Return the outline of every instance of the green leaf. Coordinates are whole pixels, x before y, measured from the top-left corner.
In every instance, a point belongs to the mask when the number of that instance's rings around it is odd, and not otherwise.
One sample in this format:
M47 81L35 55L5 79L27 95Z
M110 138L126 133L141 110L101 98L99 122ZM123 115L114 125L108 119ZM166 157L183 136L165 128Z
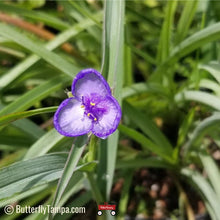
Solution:
M61 135L54 129L51 130L44 135L30 147L25 156L24 159L28 159L44 155L45 154L54 147L59 144L63 144L63 143L65 140L69 142L68 143L72 142L72 138L69 138Z
M4 24L0 24L1 34L3 36L15 42L21 46L29 50L45 60L53 66L60 70L71 77L73 77L73 73L75 72L75 73L79 72L80 69L64 59L60 56L44 48L43 45L39 44L39 43L32 40L25 35L19 32L18 32L13 28Z
M153 84L139 83L135 83L130 86L123 88L122 93L122 97L123 99L127 98L131 96L138 95L143 93L160 94L164 94L164 92L165 92L163 88L161 88L161 85L157 84Z
M42 129L34 123L31 121L27 119L21 119L21 120L13 122L12 125L12 126L17 128L23 132L27 134L36 140L37 139L39 138L45 133L43 129ZM0 112L1 110L1 109L5 107L5 106L0 103Z
M177 5L177 1L175 0L171 1L168 1L167 4L166 8L166 12L162 29L160 36L160 40L158 50L158 61L160 62L164 62L162 61L166 60L170 53L170 46L173 23L175 12Z
M119 204L119 218L117 219L124 219L124 217L126 214L128 204L130 195L130 190L132 182L133 174L134 173L129 170L125 170L122 174L123 177L124 175L124 181L122 190Z
M219 97L216 96L208 93L207 92L188 90L187 90L175 95L175 101L178 102L189 101L194 101L199 102L203 104L207 105L219 111L220 111L220 102Z
M53 107L50 107L37 109L23 112L18 112L10 114L5 115L0 117L0 126L3 125L10 123L16 120L28 117L35 115L46 113L50 113L56 111L57 107L57 106Z
M130 169L128 168L137 169L143 167L159 168L172 169L173 169L173 166L170 165L164 161L160 158L156 157L150 157L146 158L143 159L141 158L137 158L130 160L121 160L117 161L116 168L117 169Z
M18 194L16 194L10 197L8 197L4 199L0 199L0 207L4 207L6 205L11 204L18 201L28 197L31 196L35 197L33 196L36 194L37 194L42 191L47 189L48 188L52 188L54 184L53 185L53 181L52 183L45 183L38 186L32 188L28 190L23 191L25 192L21 192Z
M217 96L220 96L220 85L216 82L212 80L206 79L202 79L199 84L199 87L202 88L206 88L213 91Z
M210 62L209 64L205 65L206 64L199 65L199 68L203 70L205 70L211 74L217 81L219 84L220 82L220 64L216 62Z
M1 178L0 187L0 199L6 198L11 196L19 192L23 192L30 189L30 188L38 186L44 183L47 183L57 179L61 176L65 162L67 157L67 153L60 153L58 154L52 154L39 157L29 160L17 162L7 167L0 169L0 180Z
M124 61L123 63L124 55L124 16L125 4L124 0L117 1L105 1L105 11L103 37L103 48L102 73L108 80L108 82L112 88L115 97L121 104L121 94L123 82L123 72ZM102 191L104 199L106 198L108 200L112 186L114 173L117 150L119 134L117 130L116 132L109 137L106 141L101 141L100 156L100 164L98 172L98 182L100 191ZM108 182L104 177L103 179L103 174L106 174L108 177Z
M42 12L40 11L32 10L28 10L24 8L17 6L19 5L14 6L10 4L5 4L2 2L0 2L0 5L1 11L13 13L24 16L25 17L33 19L38 21L42 21L43 23L60 30L63 30L70 27L70 25L54 16L52 16L47 13Z
M196 33L191 36L187 38L175 47L170 54L170 56L159 66L158 67L152 76L152 80L156 78L158 74L163 74L166 70L168 68L171 66L181 58L185 56L193 51L209 42L211 42L219 39L220 37L220 23L216 23L205 28L200 31L197 31Z
M206 172L214 190L218 198L220 198L220 184L219 186L220 180L220 173L217 165L212 158L210 154L209 156L206 152L203 152L199 154L199 156L202 162L204 168Z
M208 182L199 172L191 170L187 168L183 168L181 171L181 174L187 177L188 180L190 184L192 184L199 192L199 193L205 197L205 199L209 205L209 206L213 211L217 220L220 215L220 210L219 208L220 200L217 196Z
M158 146L159 147L164 149L162 150L167 152L167 155L172 155L172 147L168 140L159 129L147 115L139 111L129 104L125 102L124 105L124 113L140 128L143 132L145 134L151 138Z
M173 161L171 157L173 155L167 154L170 152L167 152L165 148L159 147L149 139L140 133L133 129L127 127L123 125L119 125L118 130L142 145L142 149L148 153L148 151L150 151L156 154L162 158L170 162L171 163L173 163Z
M198 0L193 0L195 1L183 1L184 7L183 11L182 11L180 19L178 23L176 35L176 44L180 43L186 36L188 32L190 26L194 17L197 8L198 2Z
M68 82L70 82L70 78L66 76L59 76L51 79L40 85L29 91L23 95L15 101L11 103L2 109L0 111L0 116L4 116L3 115L15 112L22 111L30 107L36 103L37 101L41 100L46 97L53 92L59 89Z
M219 126L220 120L220 115L219 113L215 113L215 114L207 118L200 123L195 129L190 137L190 138L186 144L184 146L184 152L186 153L191 150L191 148L200 146L198 144L202 137L213 129L217 126Z
M178 133L178 137L177 146L180 147L184 143L185 139L186 138L189 131L190 126L192 125L195 114L195 110L194 108L190 110L184 119L182 124L180 128Z
M31 159L17 162L9 166L0 169L0 176L1 180L0 185L0 206L4 205L8 201L14 201L19 198L24 198L43 189L47 186L48 188L48 183L58 179L61 177L67 159L68 153L52 153L54 154L49 154ZM96 166L96 162L92 162L90 163L86 163L81 165L72 167L71 172L82 171L90 171ZM21 195L19 194L16 195L16 193L21 193Z
M25 56L26 55L22 52L12 49L8 47L0 46L0 52L1 52L14 56L18 58L24 58Z
M66 162L63 172L58 184L57 189L52 206L55 207L56 207L60 200L71 178L74 172L80 158L84 150L84 149L88 142L88 138L87 135L83 135L85 136L80 136L76 138L75 142L72 147ZM49 219L52 219L53 217L53 213L50 213L49 215Z
M52 40L45 45L45 49L43 46L44 52L46 48L49 52L55 49L59 46L61 45L74 36L75 36L81 32L86 28L90 27L93 23L93 22L87 19L85 19L80 22L72 27L71 27L58 35ZM0 78L0 87L5 87L9 85L11 83L26 70L34 64L40 60L40 57L34 54L30 56L21 62L13 68ZM73 79L73 76L80 70L74 67L71 71L71 76Z

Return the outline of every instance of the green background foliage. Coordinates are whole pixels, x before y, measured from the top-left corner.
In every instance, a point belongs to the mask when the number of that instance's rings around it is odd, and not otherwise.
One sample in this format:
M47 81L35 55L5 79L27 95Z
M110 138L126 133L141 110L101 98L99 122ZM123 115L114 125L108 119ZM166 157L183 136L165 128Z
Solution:
M108 1L85 0L48 1L2 0L0 4L0 166L0 219L65 219L77 218L82 214L76 215L70 214L58 215L37 213L26 215L15 213L9 216L3 213L3 207L8 204L26 206L49 205L66 207L85 206L88 211L85 216L90 219L124 219L125 215L159 218L156 214L159 209L162 218L194 220L199 214L207 213L213 220L220 219L220 175L219 171L220 137L220 65L219 61L220 19L218 12L220 5L217 1L200 0L188 1L126 0ZM99 70L109 83L114 97L119 101L123 114L121 122L116 132L104 140L99 140L92 135L72 138L62 136L53 127L53 115L61 101L67 98L65 90L70 88L74 76L81 70L89 67ZM141 171L153 173L158 181L149 176L144 180L155 184L161 189L165 180L159 173L163 173L174 189L175 198L173 207L166 204L163 208L156 207L157 201L167 201L157 192L156 196L143 197L150 187L137 182ZM117 206L115 218L105 211L102 216L97 216L98 204L114 201ZM202 212L194 205L200 203L204 208ZM120 188L115 197L115 190L119 184ZM190 200L195 194L197 199ZM133 200L136 204L131 208Z

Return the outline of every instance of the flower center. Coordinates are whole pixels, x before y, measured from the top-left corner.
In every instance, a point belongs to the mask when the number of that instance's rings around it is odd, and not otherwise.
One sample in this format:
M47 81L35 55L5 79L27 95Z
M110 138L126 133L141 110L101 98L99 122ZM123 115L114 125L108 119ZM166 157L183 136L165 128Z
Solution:
M81 108L85 109L84 110L84 114L94 122L98 122L102 117L105 112L107 111L106 107L103 106L99 104L103 99L103 97L97 94L92 94L89 96L83 96L82 99L82 103Z

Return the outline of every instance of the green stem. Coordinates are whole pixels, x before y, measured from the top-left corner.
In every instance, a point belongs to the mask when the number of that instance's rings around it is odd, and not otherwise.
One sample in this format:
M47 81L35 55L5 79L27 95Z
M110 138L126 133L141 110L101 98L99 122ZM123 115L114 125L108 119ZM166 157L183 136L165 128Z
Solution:
M102 195L98 187L98 185L96 179L94 177L94 173L88 172L87 175L88 180L89 180L92 192L97 204L98 205L104 202L103 199ZM97 144L98 138L96 136L92 135L89 144L89 150L88 155L87 162L91 162L95 160L96 158Z
M103 204L103 198L99 189L97 186L98 186L96 180L95 181L93 173L87 173L88 180L89 180L93 195L96 201L97 205L101 204L102 202Z
M94 161L96 158L96 154L97 144L98 138L94 135L92 135L89 143L89 149L87 161L90 162Z

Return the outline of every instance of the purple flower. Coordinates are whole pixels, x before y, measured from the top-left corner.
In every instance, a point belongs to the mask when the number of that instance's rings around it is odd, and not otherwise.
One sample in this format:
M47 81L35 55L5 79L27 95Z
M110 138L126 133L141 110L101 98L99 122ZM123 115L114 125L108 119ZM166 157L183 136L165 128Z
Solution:
M111 94L111 90L108 84L104 78L100 73L93 69L85 69L78 73L73 81L72 86L72 91L73 97L67 99L62 102L58 108L54 116L54 126L58 132L65 136L70 136L70 137L83 135L89 132L91 132L95 135L101 138L105 138L114 132L117 128L121 118L121 109L117 101Z

